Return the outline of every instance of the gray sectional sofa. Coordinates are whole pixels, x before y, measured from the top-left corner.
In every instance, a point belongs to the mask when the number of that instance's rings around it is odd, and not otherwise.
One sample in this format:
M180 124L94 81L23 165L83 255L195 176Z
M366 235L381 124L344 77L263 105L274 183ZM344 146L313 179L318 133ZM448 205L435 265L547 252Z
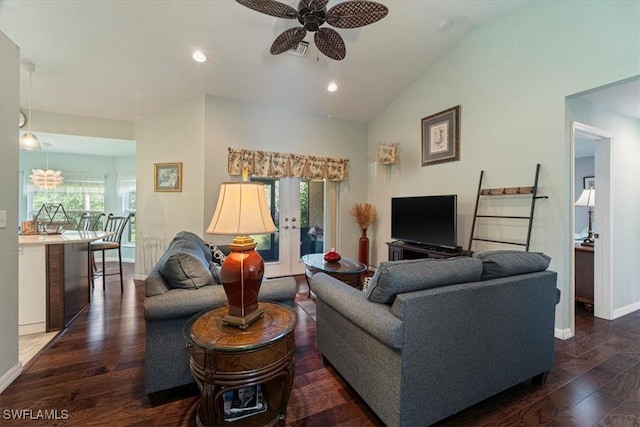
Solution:
M473 258L411 260L380 263L365 293L322 273L311 277L311 286L317 298L316 344L323 356L344 378L387 426L422 426L434 423L515 385L532 378L543 381L553 364L555 307L560 295L556 285L556 273L548 270L549 258L540 253L499 251L483 253Z
M183 326L188 319L202 310L226 304L227 300L223 287L215 281L214 275L218 267L213 261L211 250L203 240L195 234L183 231L176 235L163 255L145 279L146 296L143 304L146 327L145 390L148 394L188 384L194 381L189 366L189 353L183 337ZM277 301L293 306L296 293L296 282L292 277L274 279L265 279L259 291L259 300Z

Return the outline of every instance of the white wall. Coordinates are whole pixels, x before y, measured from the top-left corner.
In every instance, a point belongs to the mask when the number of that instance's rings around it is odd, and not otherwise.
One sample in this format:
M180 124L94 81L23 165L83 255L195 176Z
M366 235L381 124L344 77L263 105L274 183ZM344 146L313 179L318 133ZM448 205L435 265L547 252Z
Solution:
M557 309L556 328L569 328L569 280L573 230L569 224L573 202L570 198L569 124L565 122L565 96L640 74L640 26L637 2L591 1L587 2L540 2L512 15L478 28L411 86L369 125L369 150L373 150L378 142L401 142L401 163L394 166L371 165L369 172L368 198L381 213L376 229L376 242L384 242L390 239L389 196L458 193L459 225L458 244L467 246L480 170L486 170L486 187L531 185L536 162L541 164L540 193L550 197L537 205L532 238L531 251L543 251L552 257L551 269L558 272L558 284L563 296ZM423 167L420 163L420 119L456 105L461 105L461 161ZM375 251L378 261L387 259L386 247L379 243Z
M136 122L135 133L137 144L136 169L137 173L137 204L136 217L137 231L135 272L137 277L145 276L160 257L175 234L180 231L186 230L201 234L204 220L203 214L205 181L204 136L204 114L205 110L204 95L187 102L151 115ZM183 174L181 192L154 192L154 163L174 163L181 162Z
M6 211L6 228L0 228L0 393L20 374L22 368L18 358L18 162L18 141L19 81L20 50L4 33L0 32L0 111L0 210Z
M35 134L37 131L67 135L86 136L108 138L130 140L134 140L134 123L131 121L125 121L99 118L42 111L32 110L31 115L31 129Z
M348 210L354 202L366 200L366 124L351 122L248 103L233 101L211 96L204 96L155 114L136 123L137 157L137 215L138 235L136 259L136 275L145 276L162 254L177 231L186 230L191 231L212 242L228 242L224 237L204 235L215 208L220 183L231 179L227 171L227 159L228 147L254 149L324 156L344 157L350 159L349 180L339 184L340 202L340 237L338 245L346 256L357 256L358 229L350 221ZM153 162L183 162L183 191L179 193L153 193Z
M634 310L640 309L640 246L640 181L640 173L637 168L640 163L640 121L635 119L611 112L579 99L573 99L568 102L568 119L595 127L612 135L611 142L610 181L612 190L610 195L612 232L611 240L613 249L611 271L612 299L614 316ZM595 213L598 213L597 196ZM595 230L601 234L605 230Z

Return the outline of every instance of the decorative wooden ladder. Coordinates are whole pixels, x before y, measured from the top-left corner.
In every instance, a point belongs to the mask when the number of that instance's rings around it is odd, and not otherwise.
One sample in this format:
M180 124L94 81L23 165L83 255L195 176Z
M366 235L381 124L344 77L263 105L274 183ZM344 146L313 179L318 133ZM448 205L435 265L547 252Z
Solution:
M480 241L503 244L521 246L525 246L525 251L529 251L533 219L534 218L535 204L537 199L547 199L549 196L538 196L538 181L540 168L540 164L537 164L535 174L534 186L495 188L486 189L482 188L484 171L480 171L480 176L470 237L468 249L468 253L471 254L473 241ZM509 219L528 220L528 227L526 241L525 243L519 242L498 240L483 238L479 238L474 236L476 224L478 218L490 218ZM481 197L488 196L520 196L522 195L530 195L531 199L530 210L529 216L482 215L477 214Z

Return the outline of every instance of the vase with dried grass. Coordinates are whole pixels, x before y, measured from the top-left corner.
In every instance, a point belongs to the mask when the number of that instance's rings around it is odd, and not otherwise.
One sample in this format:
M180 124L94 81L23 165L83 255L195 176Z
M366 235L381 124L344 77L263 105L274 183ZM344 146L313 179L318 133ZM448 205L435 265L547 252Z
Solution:
M359 240L359 261L368 266L369 254L369 239L367 236L367 230L375 220L376 216L376 211L372 204L366 203L365 204L357 203L351 208L350 213L362 230L362 234Z

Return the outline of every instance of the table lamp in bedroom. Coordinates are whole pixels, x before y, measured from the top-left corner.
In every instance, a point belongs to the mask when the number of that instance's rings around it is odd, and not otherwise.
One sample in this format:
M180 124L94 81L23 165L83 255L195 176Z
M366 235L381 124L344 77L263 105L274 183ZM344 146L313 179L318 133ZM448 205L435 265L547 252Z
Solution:
M584 240L582 244L591 246L594 245L594 236L592 226L592 222L593 208L595 205L595 189L589 188L584 190L578 199L575 203L575 206L582 206L588 208L588 236Z

